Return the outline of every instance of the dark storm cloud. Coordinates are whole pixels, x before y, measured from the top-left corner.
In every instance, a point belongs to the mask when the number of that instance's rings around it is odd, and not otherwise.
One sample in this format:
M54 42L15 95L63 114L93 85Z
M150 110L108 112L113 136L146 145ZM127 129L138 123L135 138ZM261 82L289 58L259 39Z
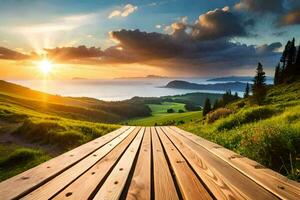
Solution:
M297 24L299 25L300 23L300 7L294 9L289 11L289 12L282 16L281 17L279 21L279 26L298 25Z
M271 13L276 14L283 12L284 8L283 6L284 0L240 0L240 2L235 5L235 8L238 10L244 10L260 14Z
M0 47L0 59L17 60L23 60L31 58L29 57L31 56L27 55L20 53L16 51L14 51L4 47Z
M281 43L275 43L268 45L266 44L261 46L247 45L230 42L226 37L217 39L206 40L202 40L198 38L194 38L192 35L186 34L184 38L166 34L142 32L138 30L122 30L113 32L111 35L114 39L119 41L122 48L123 55L126 55L128 50L128 55L135 55L135 62L153 63L155 65L166 65L175 67L178 64L186 66L197 66L200 68L204 66L211 66L213 65L217 68L226 63L227 68L242 66L240 65L253 64L254 59L256 61L262 60L268 57L278 56L280 54L274 51L281 47ZM157 62L153 62L150 60L160 60ZM110 57L115 57L112 53Z

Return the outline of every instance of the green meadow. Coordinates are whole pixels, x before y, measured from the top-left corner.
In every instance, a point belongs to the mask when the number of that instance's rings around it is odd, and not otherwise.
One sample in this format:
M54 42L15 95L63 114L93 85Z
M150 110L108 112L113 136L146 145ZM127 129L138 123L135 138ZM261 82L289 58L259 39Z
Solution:
M183 123L194 120L201 117L202 115L200 111L189 112L184 108L185 104L181 103L167 102L163 102L160 104L148 104L151 110L151 116L147 117L138 118L125 121L124 124L135 125L149 126L158 125L175 125ZM169 109L173 109L175 113L168 113L167 110ZM179 114L179 110L185 111Z

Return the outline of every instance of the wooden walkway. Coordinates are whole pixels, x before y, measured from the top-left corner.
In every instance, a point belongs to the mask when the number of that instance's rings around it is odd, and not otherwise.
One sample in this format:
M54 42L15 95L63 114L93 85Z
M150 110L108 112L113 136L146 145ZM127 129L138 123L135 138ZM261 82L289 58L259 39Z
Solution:
M102 199L106 200L117 199L126 199L151 200L156 199L160 200L177 199L253 199L257 200L292 199L300 199L300 184L290 180L271 170L265 168L261 165L251 160L241 156L218 145L175 127L130 127L126 126L92 141L5 181L0 183L0 199L85 199Z

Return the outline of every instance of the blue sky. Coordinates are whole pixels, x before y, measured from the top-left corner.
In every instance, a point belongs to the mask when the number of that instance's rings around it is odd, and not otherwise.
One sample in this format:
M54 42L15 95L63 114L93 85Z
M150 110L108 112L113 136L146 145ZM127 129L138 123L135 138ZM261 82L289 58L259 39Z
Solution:
M111 0L87 0L83 1L73 0L2 0L0 10L0 47L26 55L35 52L39 54L45 54L44 49L50 49L68 47L77 47L83 44L87 47L100 47L106 60L107 55L112 56L108 60L119 60L113 65L134 63L136 67L139 64L169 70L173 63L178 64L173 66L172 74L182 73L187 75L196 73L200 75L211 75L218 72L228 71L233 74L250 73L250 66L259 61L263 60L270 73L275 65L286 42L294 37L298 43L300 38L299 14L300 6L297 0L209 0L205 1L193 0L165 0L160 1L148 0L123 1ZM170 35L172 44L179 48L191 43L187 50L184 46L184 53L175 52L174 56L165 51L167 55L162 57L155 55L155 49L141 49L148 54L138 55L140 50L133 41L137 35L140 40L137 44L146 45L151 45L157 41L152 40L157 36L150 35L151 31L160 33L162 37ZM222 62L222 56L228 58L234 55L218 51L206 57L203 45L210 41L218 45L231 46L227 51L233 52L237 49L247 52L264 52L262 56L257 55L245 62L238 63ZM123 53L130 53L131 60L123 63L120 57L115 58L110 51L104 51L111 48L124 50ZM188 37L188 41L183 42L182 34L179 38L174 34L175 30L182 33ZM186 55L195 42L198 50L193 49L192 55ZM222 15L225 15L223 31L214 26L222 26ZM83 62L87 65L104 65L103 63ZM203 33L194 38L195 32L191 33L192 29ZM209 57L218 60L213 66ZM209 32L217 35L209 39ZM197 21L202 14L203 16L202 22ZM295 16L292 21L289 21L291 15ZM123 29L128 32L116 33ZM139 28L139 32L129 32ZM151 39L151 43L142 43ZM180 57L180 62L177 62L176 57ZM160 45L159 49L168 47ZM210 70L214 65L216 69ZM142 34L143 30L148 34ZM218 58L214 57L218 52ZM245 25L248 20L249 24Z

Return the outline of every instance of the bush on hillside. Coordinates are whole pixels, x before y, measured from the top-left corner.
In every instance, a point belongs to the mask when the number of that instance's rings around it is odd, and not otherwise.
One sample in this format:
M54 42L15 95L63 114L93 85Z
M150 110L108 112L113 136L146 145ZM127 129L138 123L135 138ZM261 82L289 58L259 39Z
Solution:
M0 181L2 181L8 178L20 173L25 170L29 169L51 158L41 150L25 148L18 148L11 153L0 158Z
M233 113L232 112L230 109L226 108L218 108L218 109L212 112L211 112L208 114L207 115L206 119L207 123L212 123L217 120L221 118L225 117Z
M285 175L288 175L290 178L298 180L300 179L300 173L297 169L297 160L296 160L299 155L300 143L300 132L299 128L288 125L281 126L276 124L267 124L269 125L258 126L249 128L244 130L242 134L244 135L239 148L238 149L242 154L252 159L253 159L266 166Z
M174 113L175 112L173 108L169 108L168 110L167 108L167 113Z
M251 108L243 110L233 115L232 115L221 121L219 123L217 126L217 130L222 131L220 130L228 129L226 130L231 129L242 124L250 123L271 117L273 115L278 112L278 110L273 108L267 107L253 107L255 108Z
M63 148L67 148L71 147L76 146L82 143L82 142L84 135L80 133L77 131L69 130L65 127L55 122L47 121L35 122L28 119L23 124L23 125L18 128L15 133L25 137L26 138L34 142L40 143L51 144L57 145Z

